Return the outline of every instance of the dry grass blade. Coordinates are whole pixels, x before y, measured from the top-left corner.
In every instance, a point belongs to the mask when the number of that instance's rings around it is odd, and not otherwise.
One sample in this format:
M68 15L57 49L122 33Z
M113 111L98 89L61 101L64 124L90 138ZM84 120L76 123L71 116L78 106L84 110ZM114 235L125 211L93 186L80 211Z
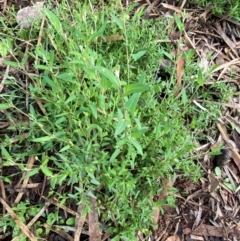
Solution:
M123 36L119 35L112 35L110 36L106 36L105 39L107 42L116 41L118 41L123 40Z
M4 183L2 179L0 179L0 183L1 197L3 197L4 200L6 200L6 194L4 186ZM3 206L2 214L4 215L6 210L5 209Z
M231 104L227 103L219 103L219 102L204 100L198 99L194 101L205 103L207 103L219 105L232 108L235 109L240 109L240 105L236 103Z
M201 57L201 55L200 55L198 50L193 42L188 35L186 31L184 31L184 37L186 45L189 49L194 49L199 57Z
M101 235L99 227L98 215L97 208L97 203L95 198L90 197L91 208L91 212L89 214L89 241L101 241Z
M192 229L195 229L200 223L202 219L203 211L202 206L203 202L201 197L199 203L199 205L197 215L197 216L193 225Z
M47 115L47 112L43 105L41 101L38 97L35 97L35 99L39 107L44 115Z
M228 17L229 16L225 16L221 19L224 19L238 26L240 26L240 22Z
M6 202L3 198L0 197L0 201L5 209L6 209L8 213L16 223L24 234L32 241L37 241L37 240L34 236L33 234L28 228L19 218L17 215Z
M82 228L84 224L86 217L86 215L81 215L84 208L84 205L79 205L78 208L79 217L76 218L75 225L76 230L74 236L74 241L78 241L80 240L80 236L82 232Z
M40 189L43 185L42 181L41 183L29 183L26 185L19 185L13 190L16 192L23 192L27 190L25 189L33 189L37 190L35 189ZM6 187L8 188L8 184Z
M179 8L172 5L170 5L165 3L161 3L161 5L165 8L175 11L177 13L181 13L182 12L180 8L179 10Z
M76 216L77 219L79 216L80 215L76 212L72 210L64 205L62 205L54 198L47 198L43 196L41 196L42 198L46 200L50 203L53 204L67 212L75 216Z
M40 29L37 43L37 46L40 46L42 40L42 36L45 22L45 15L42 20ZM35 62L36 65L38 61L38 55L36 55L35 59L34 63Z
M237 186L236 185L235 181L234 181L232 176L230 172L228 167L226 166L223 167L226 174L228 178L228 179L233 186Z
M30 156L28 160L27 166L27 170L30 171L32 170L33 165L35 161L35 157L34 156ZM22 185L20 186L24 189L25 189L28 183L29 179L29 177L25 178L24 175L25 177L26 173L23 173L23 177L22 177L24 180ZM25 192L22 192L18 193L18 194L14 202L14 204L18 204L20 201L24 193Z
M239 58L235 58L237 59L234 59L228 62L224 63L220 65L215 69L212 71L212 73L216 72L220 70L231 66L232 65L240 64L240 62Z

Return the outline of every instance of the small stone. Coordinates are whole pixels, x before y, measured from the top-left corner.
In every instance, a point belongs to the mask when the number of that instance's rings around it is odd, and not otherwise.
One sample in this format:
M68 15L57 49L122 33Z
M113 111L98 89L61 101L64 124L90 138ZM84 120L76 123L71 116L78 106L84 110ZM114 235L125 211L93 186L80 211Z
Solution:
M40 20L43 18L43 14L42 11L44 2L36 2L33 6L29 6L22 9L17 12L16 20L18 24L19 24L21 28L27 28L31 27L34 23L35 21Z

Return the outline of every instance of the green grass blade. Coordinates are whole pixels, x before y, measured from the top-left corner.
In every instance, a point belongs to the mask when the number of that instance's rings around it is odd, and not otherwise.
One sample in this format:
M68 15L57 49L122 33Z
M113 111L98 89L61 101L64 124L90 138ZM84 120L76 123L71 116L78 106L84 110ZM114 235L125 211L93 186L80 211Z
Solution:
M145 84L137 83L135 84L128 85L125 87L125 91L124 96L125 96L135 93L141 93L149 90L150 88L151 87Z
M58 17L53 12L48 9L45 9L44 11L51 24L55 29L59 35L62 35L63 33L62 25Z
M118 89L119 87L119 85L117 77L108 69L104 67L101 66L97 66L95 67L97 71L109 80L114 88Z

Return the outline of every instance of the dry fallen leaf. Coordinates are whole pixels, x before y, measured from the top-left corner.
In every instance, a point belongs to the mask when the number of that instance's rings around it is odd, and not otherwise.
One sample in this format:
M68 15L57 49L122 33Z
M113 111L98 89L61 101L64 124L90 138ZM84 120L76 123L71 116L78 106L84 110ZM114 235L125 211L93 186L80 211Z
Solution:
M165 240L168 241L180 241L180 239L178 235L174 235L169 237Z
M182 85L182 77L185 63L185 59L182 56L182 51L179 47L178 49L176 66L177 72L177 85L180 86Z
M44 2L36 2L33 6L29 7L29 6L19 10L17 13L16 20L18 24L19 24L21 28L28 28L32 26L34 22L43 18L43 16L42 11Z
M105 37L106 41L116 41L123 40L123 36L119 35L110 35L112 36L107 36Z
M218 179L213 176L213 174L209 174L208 177L210 182L209 191L211 193L215 191L219 184L219 183Z

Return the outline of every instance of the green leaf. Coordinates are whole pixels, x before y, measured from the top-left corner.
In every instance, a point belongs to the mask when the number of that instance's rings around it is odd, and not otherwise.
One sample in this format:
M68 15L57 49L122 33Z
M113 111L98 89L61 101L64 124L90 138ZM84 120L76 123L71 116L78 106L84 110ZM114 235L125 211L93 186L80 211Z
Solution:
M148 127L143 127L145 128L137 129L138 128L133 129L132 134L132 138L133 136L136 140L137 139L143 136L149 129Z
M64 80L64 81L72 83L76 83L73 81L73 76L74 78L75 74L70 72L65 72L60 74L59 74L55 77L58 79Z
M184 26L181 20L176 13L175 15L174 13L174 18L178 28L180 32L183 32L184 30Z
M8 51L6 47L4 46L3 42L0 42L0 56L4 58L7 56Z
M142 147L141 146L137 140L131 139L129 140L132 145L136 148L137 152L141 155L143 155Z
M146 75L146 74L144 71L139 78L139 83L143 83L141 84L145 83Z
M90 40L92 40L103 35L104 32L107 25L105 22L99 29L90 36Z
M9 161L13 160L12 159L11 155L9 153L2 144L1 147L2 156L3 156Z
M93 197L91 198L97 199L97 197L90 191L88 191L87 194L89 197Z
M125 104L125 108L133 115L135 111L139 98L141 94L142 93L136 93L132 95Z
M146 51L139 51L139 52L135 54L131 54L132 58L136 61L142 57L144 54L145 56Z
M135 93L141 93L149 90L150 88L151 87L145 84L140 83L136 83L136 84L127 85L125 88L125 91L124 96L125 96Z
M90 106L89 107L91 111L91 112L95 119L97 119L98 115L96 105L92 103L88 105Z
M32 170L25 175L25 177L31 177L39 173L39 170L38 169L34 169Z
M56 89L58 88L56 83L51 79L47 76L45 76L44 75L43 80L44 85L45 83L51 87L51 88L55 90Z
M47 166L45 166L41 165L40 168L44 174L48 177L52 177L53 175L53 174Z
M72 93L69 97L65 102L66 105L71 102L76 100L77 98L76 94Z
M45 9L44 12L49 20L51 24L55 29L58 34L61 35L63 34L62 26L60 21L58 17L53 12L48 9Z
M37 69L45 70L49 70L49 67L44 65L36 64L33 66Z
M221 169L218 167L216 167L215 170L215 174L220 177L221 177Z
M47 142L53 139L53 137L49 136L46 136L42 137L30 140L33 142Z
M1 104L0 105L0 110L5 110L11 108L11 105L8 103L3 103Z
M58 180L57 177L52 177L50 180L50 185L52 189L55 189L55 187L57 183Z
M125 130L128 125L128 122L124 120L119 120L121 121L118 121L115 131L114 135L115 137L120 134Z
M121 150L117 148L112 155L109 161L110 163L115 160L118 155L120 154Z
M119 85L117 77L109 70L107 68L100 66L99 66L94 67L98 70L97 71L109 80L113 86L114 87L117 89L119 88Z
M237 189L236 186L228 182L224 182L224 185L228 187L230 190L235 191Z
M69 145L67 145L65 146L59 150L59 152L63 152L69 149L70 149L71 146Z
M202 71L199 67L198 72L198 84L201 86L203 86L204 82L203 79Z
M67 180L68 174L64 173L66 174L61 174L58 178L58 182L60 186L61 186L63 182Z
M11 67L18 68L19 67L19 63L17 62L12 61L4 60L4 64L5 64Z
M118 25L120 29L124 29L124 26L122 22L118 17L113 14L110 14L114 22Z
M182 101L184 104L188 101L188 98L186 94L185 88L183 87L181 91Z
M66 224L70 226L71 224L71 226L75 224L75 217L70 217L72 218L68 218L66 222Z
M99 180L98 182L97 179L91 179L91 183L99 186L100 184Z

